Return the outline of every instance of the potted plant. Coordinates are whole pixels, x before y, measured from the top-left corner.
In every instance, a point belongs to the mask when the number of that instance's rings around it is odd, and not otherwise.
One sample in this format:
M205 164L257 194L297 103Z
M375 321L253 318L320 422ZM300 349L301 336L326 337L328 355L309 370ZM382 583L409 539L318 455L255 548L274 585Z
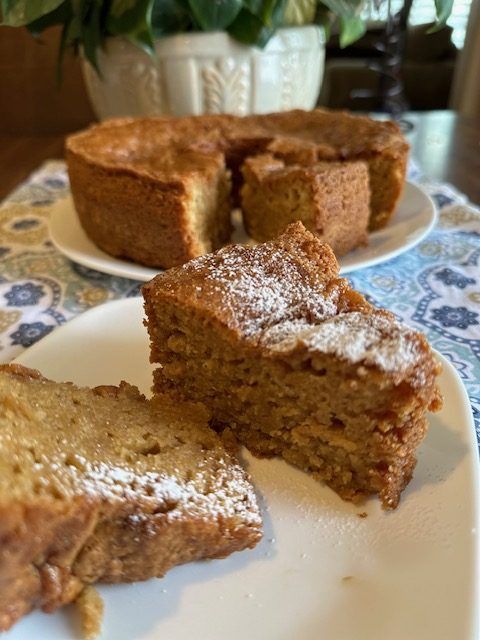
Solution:
M323 75L325 33L334 24L338 24L341 45L346 46L364 34L366 25L361 12L367 0L35 0L0 0L4 25L25 26L36 36L52 25L62 25L59 60L68 46L81 53L84 76L92 103L99 118L128 115L193 114L230 112L241 115L299 108L311 109L315 104ZM439 27L446 22L452 0L435 0Z

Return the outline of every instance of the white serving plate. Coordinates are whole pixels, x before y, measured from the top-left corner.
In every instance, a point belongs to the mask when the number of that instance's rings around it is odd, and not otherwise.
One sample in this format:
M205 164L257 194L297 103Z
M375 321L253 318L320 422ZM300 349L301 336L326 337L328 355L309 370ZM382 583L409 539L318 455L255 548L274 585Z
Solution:
M386 261L408 250L420 242L430 231L436 222L437 214L436 208L432 200L418 185L407 182L393 218L385 228L369 235L369 245L349 253L339 260L341 274L347 273ZM88 238L80 224L71 196L56 203L50 222L50 234L52 241L58 249L73 261L105 273L141 281L147 281L154 277L159 270L146 267L110 256L101 250ZM246 234L239 214L234 214L233 219L235 230L232 238L234 242L247 243L252 241Z
M444 369L439 383L445 400L443 411L431 417L429 433L419 452L419 461L412 481L404 493L398 510L384 513L375 499L359 508L340 500L333 491L279 460L262 460L244 456L262 504L265 537L256 549L235 554L226 559L194 563L173 569L165 578L137 584L99 587L106 606L102 639L123 640L477 640L478 598L478 474L477 445L468 398L456 371L440 356ZM17 362L40 369L47 377L90 385L117 383L123 378L148 392L151 380L146 331L142 324L142 301L138 298L112 302L80 315L23 353ZM81 638L73 625L73 606L53 614L31 613L3 636L7 640L68 640Z

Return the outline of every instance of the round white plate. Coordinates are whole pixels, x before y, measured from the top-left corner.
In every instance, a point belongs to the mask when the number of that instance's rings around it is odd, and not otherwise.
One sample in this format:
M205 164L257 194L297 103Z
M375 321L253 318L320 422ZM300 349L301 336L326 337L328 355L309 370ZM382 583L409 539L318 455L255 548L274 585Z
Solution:
M340 272L344 274L389 260L413 247L427 235L435 224L437 215L435 205L429 196L417 185L407 182L393 218L385 229L370 234L368 246L354 251L339 259ZM80 223L70 196L55 205L50 222L50 236L56 247L69 258L78 263L105 273L141 281L147 281L153 278L159 270L146 267L110 256L98 248L86 235ZM233 219L235 230L232 238L234 242L244 243L251 242L242 225L240 215L234 215Z
M428 435L421 447L413 479L405 491L397 511L384 513L375 499L359 507L342 501L334 492L282 461L245 458L259 497L264 521L264 540L253 550L236 553L226 559L188 564L171 570L164 578L131 585L100 586L105 605L103 640L477 640L478 583L478 474L477 445L468 398L456 371L440 356L444 369L439 383L445 400L443 411L431 417ZM47 377L89 385L116 384L123 378L147 392L151 384L151 366L140 298L113 302L91 310L58 329L25 352L16 362L40 369ZM70 610L49 615L36 612L26 617L4 636L5 640L79 640L72 626Z

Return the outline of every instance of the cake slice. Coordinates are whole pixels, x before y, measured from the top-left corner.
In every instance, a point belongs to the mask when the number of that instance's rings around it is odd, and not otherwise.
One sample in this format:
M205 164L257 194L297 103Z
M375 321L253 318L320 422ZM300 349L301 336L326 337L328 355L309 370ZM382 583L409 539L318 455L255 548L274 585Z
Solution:
M365 162L320 162L309 165L291 164L270 154L264 154L247 159L243 166L244 185L241 190L243 218L247 233L257 241L271 240L281 233L289 223L299 220L305 227L331 246L337 256L341 256L357 247L369 243L367 230L370 214L370 196L368 170Z
M427 432L427 412L441 407L436 381L440 369L424 336L398 322L392 314L375 308L338 276L338 266L331 249L296 222L277 239L254 247L231 246L160 275L143 287L151 349L151 361L160 365L155 374L154 390L181 400L187 398L202 402L212 410L216 429L230 428L241 443L259 456L279 456L327 483L345 499L359 501L372 493L379 496L385 508L396 508L402 491L411 478L415 463L415 451Z
M110 583L135 581L163 575L173 566L193 560L224 557L233 552L255 546L261 536L261 522L254 492L245 473L207 424L208 412L199 405L174 403L160 397L148 402L136 388L124 383L117 387L102 387L92 390L46 380L36 371L13 365L0 368L0 630L6 630L19 618L34 607L50 611L75 599L87 585L100 581Z

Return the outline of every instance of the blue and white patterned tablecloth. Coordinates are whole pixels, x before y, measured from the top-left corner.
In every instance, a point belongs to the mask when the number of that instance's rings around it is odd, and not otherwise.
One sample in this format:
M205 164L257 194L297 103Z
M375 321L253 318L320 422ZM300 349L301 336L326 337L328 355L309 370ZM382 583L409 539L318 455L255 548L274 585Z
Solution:
M353 284L373 302L394 312L406 322L426 333L432 345L453 363L465 384L472 404L477 432L480 439L480 210L469 204L466 198L451 187L426 181L415 168L411 167L410 178L419 182L433 198L440 210L439 223L432 233L415 248L383 264L356 272L351 277ZM73 263L57 251L48 238L48 220L53 202L67 194L68 186L64 162L47 162L24 183L0 206L0 361L8 362L59 325L88 309L108 300L139 295L140 283L117 277L109 276Z

